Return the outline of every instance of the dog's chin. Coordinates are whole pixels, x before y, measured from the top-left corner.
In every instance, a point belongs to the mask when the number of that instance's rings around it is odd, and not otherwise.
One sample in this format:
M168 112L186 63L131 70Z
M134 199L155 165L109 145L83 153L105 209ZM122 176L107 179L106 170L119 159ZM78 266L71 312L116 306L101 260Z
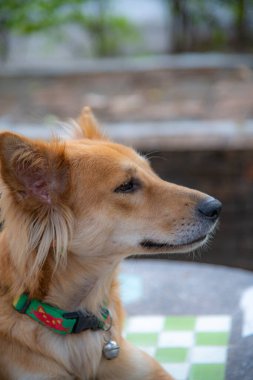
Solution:
M190 252L202 247L202 246L206 244L209 238L209 234L203 236L183 244L172 244L165 242L160 242L152 240L143 240L140 244L141 247L145 249L145 251L150 251L150 253L185 253Z

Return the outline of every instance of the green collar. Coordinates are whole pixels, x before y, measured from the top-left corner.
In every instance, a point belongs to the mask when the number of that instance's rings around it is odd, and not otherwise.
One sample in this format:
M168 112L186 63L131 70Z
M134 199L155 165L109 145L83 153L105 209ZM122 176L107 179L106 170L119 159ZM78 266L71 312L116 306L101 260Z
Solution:
M63 335L75 333L79 333L85 330L90 329L95 331L101 329L106 331L110 329L111 325L111 317L108 309L103 307L100 310L102 319L97 318L95 315L87 311L68 312L57 308L53 306L35 299L30 299L27 293L23 293L21 296L14 300L13 305L15 309L22 314L26 314L28 316L56 333Z

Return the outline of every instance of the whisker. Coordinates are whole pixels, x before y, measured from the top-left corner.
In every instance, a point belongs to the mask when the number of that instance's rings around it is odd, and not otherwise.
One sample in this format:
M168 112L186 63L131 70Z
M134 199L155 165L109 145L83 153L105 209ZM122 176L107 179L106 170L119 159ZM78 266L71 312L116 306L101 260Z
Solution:
M150 158L150 155L157 153L160 153L160 151L156 150L149 152L145 154L142 155L146 158Z
M169 161L170 160L166 157L162 156L151 156L147 159L151 160L155 159L159 159L163 161L168 163Z

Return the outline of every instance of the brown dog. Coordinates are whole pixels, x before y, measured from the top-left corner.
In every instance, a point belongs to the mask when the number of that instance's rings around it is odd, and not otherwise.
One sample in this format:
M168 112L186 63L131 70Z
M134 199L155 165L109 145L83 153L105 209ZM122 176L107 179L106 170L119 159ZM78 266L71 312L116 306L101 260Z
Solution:
M163 380L171 378L155 360L132 346L122 338L123 313L118 291L117 274L120 261L131 254L142 254L190 251L204 244L215 227L221 207L220 202L202 193L162 181L152 170L148 162L130 148L110 142L101 135L89 110L85 109L75 129L73 139L65 142L55 141L50 142L34 141L8 132L0 134L0 151L2 186L1 206L5 225L0 237L0 380L92 379L103 380ZM119 352L110 339L116 341L120 347L119 356L109 361Z

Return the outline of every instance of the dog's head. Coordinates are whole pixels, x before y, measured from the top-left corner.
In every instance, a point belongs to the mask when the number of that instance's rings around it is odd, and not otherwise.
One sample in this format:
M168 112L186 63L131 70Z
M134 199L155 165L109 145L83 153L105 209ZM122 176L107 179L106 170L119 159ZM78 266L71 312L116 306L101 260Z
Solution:
M220 202L200 192L163 181L154 173L148 161L130 148L111 142L101 135L90 112L86 109L80 118L77 134L79 138L61 142L54 141L50 142L33 141L15 134L3 133L0 137L0 153L2 178L5 185L2 203L7 231L14 223L16 229L15 236L10 232L13 246L16 250L22 245L21 240L26 240L27 256L31 250L35 258L35 265L41 265L52 248L58 261L69 251L81 257L93 256L120 257L136 254L187 252L204 244L215 228L221 208Z

